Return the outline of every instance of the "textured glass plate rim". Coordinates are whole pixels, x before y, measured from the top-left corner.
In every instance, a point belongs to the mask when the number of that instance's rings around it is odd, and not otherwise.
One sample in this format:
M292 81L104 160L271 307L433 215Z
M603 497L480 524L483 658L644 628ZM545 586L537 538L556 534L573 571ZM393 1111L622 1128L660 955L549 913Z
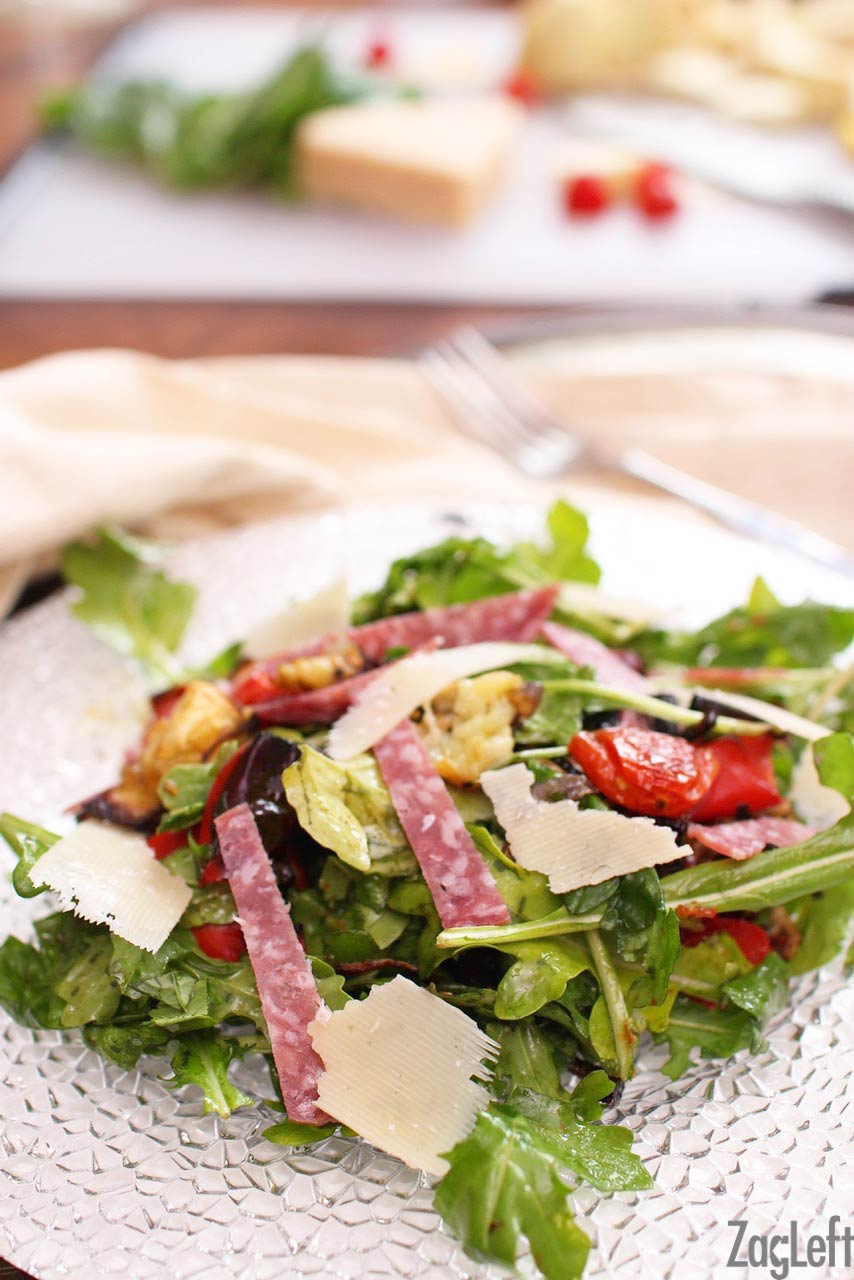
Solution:
M273 1113L239 1112L228 1121L198 1116L197 1098L164 1090L157 1066L126 1074L101 1063L73 1034L30 1033L3 1021L0 1025L0 1252L42 1280L88 1271L100 1276L123 1270L136 1277L325 1275L442 1277L499 1274L469 1261L436 1222L425 1180L362 1144L331 1139L314 1153L285 1153L259 1137ZM574 1196L580 1219L598 1240L588 1276L670 1276L687 1263L695 1277L716 1275L733 1241L728 1219L746 1214L759 1233L794 1215L805 1231L851 1204L853 1187L846 1119L854 1100L854 998L835 967L799 982L797 1003L772 1029L768 1051L753 1060L703 1064L675 1087L657 1073L658 1052L649 1053L614 1115L638 1132L638 1146L657 1182L654 1193L603 1198L584 1188ZM82 774L95 786L108 779L133 728L143 692L130 667L104 650L68 617L65 599L55 597L0 631L0 655L7 686L0 727L15 762L15 804L37 815L79 794ZM202 595L187 647L190 658L201 658L291 593L309 593L347 560L355 590L377 580L391 556L466 523L496 538L532 534L543 520L538 508L481 506L452 513L415 505L274 522L200 540L176 551L175 567L201 584ZM846 599L846 584L779 553L752 547L744 565L746 543L699 522L683 521L639 499L585 499L606 566L625 570L612 588L644 595L641 567L654 544L676 558L697 556L727 569L717 595L738 598L746 571L786 580L793 598L808 584L818 593ZM2 930L24 928L30 909L15 900L0 908ZM618 564L608 555L623 539L630 521L636 565ZM96 732L68 741L68 727L75 717L93 721ZM23 712L39 732L20 735ZM702 613L712 608L706 583ZM59 671L76 677L58 684Z

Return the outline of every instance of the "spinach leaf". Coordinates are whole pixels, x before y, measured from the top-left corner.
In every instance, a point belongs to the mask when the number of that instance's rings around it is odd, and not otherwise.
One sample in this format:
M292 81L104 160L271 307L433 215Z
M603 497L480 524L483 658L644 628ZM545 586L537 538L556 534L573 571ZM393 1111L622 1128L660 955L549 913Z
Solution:
M174 656L194 607L197 591L191 584L173 581L158 567L162 553L156 544L137 538L114 526L98 529L91 543L76 542L67 545L62 552L62 567L65 579L80 590L80 597L72 606L73 611L105 643L125 655L137 658L153 679L170 684L180 683L184 675Z

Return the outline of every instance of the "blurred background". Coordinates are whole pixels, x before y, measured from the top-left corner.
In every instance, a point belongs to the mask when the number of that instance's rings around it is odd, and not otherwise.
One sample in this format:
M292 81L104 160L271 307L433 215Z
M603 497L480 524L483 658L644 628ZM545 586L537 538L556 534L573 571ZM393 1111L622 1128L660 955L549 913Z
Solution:
M854 8L853 0L528 0L520 4L218 5L136 0L2 0L0 10L0 360L5 366L50 350L115 342L173 355L285 350L373 353L419 345L458 320L630 302L802 305L820 298L845 301L854 287Z

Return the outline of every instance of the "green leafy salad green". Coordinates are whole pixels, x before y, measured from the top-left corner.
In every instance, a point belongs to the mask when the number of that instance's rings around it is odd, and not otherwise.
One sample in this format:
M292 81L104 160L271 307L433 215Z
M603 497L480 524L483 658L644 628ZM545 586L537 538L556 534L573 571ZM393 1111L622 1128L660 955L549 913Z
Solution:
M163 184L185 191L213 188L264 188L284 197L295 194L293 139L299 122L312 112L354 101L365 94L365 85L339 75L320 46L310 45L298 50L269 80L256 89L238 93L190 94L163 80L116 82L95 79L87 85L46 99L41 111L48 128L70 132L83 147L110 159L140 164Z
M73 610L101 639L142 663L156 688L143 737L112 788L80 804L78 832L93 820L134 832L183 890L181 914L155 950L131 940L118 917L96 924L67 909L37 916L30 941L9 936L0 947L0 1005L20 1024L71 1031L124 1070L151 1054L172 1062L166 1085L199 1089L205 1112L268 1105L271 1142L303 1146L349 1129L346 1116L313 1126L291 1111L267 1001L269 974L259 961L218 819L246 806L309 964L317 996L333 1019L399 976L471 1019L494 1043L483 1109L443 1156L435 1207L472 1256L513 1266L527 1247L547 1280L581 1277L591 1243L572 1215L571 1190L584 1181L601 1192L643 1191L653 1185L627 1130L607 1113L647 1053L675 1081L699 1059L760 1052L768 1018L785 1015L791 980L843 952L854 921L854 688L846 656L854 637L854 610L812 602L783 605L760 580L747 602L692 633L628 620L599 588L585 517L561 501L548 514L546 541L502 548L463 533L394 563L380 587L355 601L350 631L272 658L255 659L233 644L203 670L186 670L176 654L195 599L194 587L169 578L153 545L113 528L66 548L63 569L78 593ZM526 645L401 712L446 807L440 823L398 761L371 746L342 758L330 745L349 714L370 699L370 685L425 661L451 634L459 645L498 641ZM185 183L223 175L217 112L257 141L253 176L278 180L265 157L265 112L251 100L217 105L213 100L174 114L171 148L154 159ZM15 893L29 899L57 887L42 871L71 838L3 813L0 832L14 857L8 868ZM527 811L544 834L532 860L521 816L497 817L499 789L512 768L528 790ZM481 875L464 885L473 916L451 919L442 884L451 883L451 852L461 850ZM579 881L574 830L608 831L602 865ZM185 140L210 119L211 129L206 172L176 170ZM259 1054L270 1068L270 1086L251 1098L235 1082L233 1065ZM104 143L126 153L142 145L128 99L129 120L103 119ZM305 100L285 84L267 91L265 110L295 119ZM305 66L310 101L336 99L318 69ZM644 840L665 853L640 853Z

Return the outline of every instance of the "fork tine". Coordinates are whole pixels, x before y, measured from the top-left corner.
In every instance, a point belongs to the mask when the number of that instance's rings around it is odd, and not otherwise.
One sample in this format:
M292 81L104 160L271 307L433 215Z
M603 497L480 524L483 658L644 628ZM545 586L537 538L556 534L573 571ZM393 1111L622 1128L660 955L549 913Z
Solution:
M519 469L538 480L563 472L574 459L575 449L572 439L557 439L529 428L506 404L492 385L458 352L445 343L440 343L422 358L422 366L428 379L445 401L461 429L468 435L498 452Z
M512 453L517 443L517 434L514 423L501 403L468 366L452 353L450 358L442 343L423 359L434 386L444 398L458 422L466 432L501 453Z
M581 446L574 435L556 415L510 371L506 360L486 337L473 327L467 326L454 331L447 340L448 344L461 354L500 394L528 426L529 434L536 433L540 438L544 432L558 437L564 441L571 439Z

